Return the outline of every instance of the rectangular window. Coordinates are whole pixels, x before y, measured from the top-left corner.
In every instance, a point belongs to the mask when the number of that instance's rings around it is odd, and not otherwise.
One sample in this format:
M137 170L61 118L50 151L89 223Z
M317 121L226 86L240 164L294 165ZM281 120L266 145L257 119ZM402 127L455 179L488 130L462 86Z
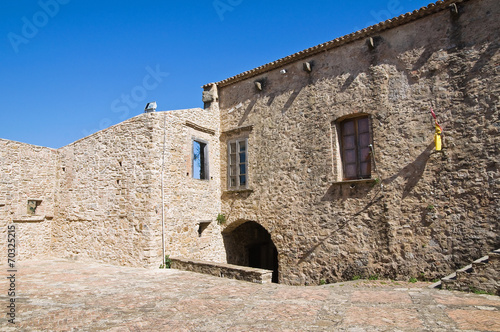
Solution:
M343 167L343 180L349 180L364 179L371 178L371 147L372 142L371 138L369 116L353 118L340 122L341 142L341 155Z
M192 150L192 174L194 179L209 180L208 162L209 158L208 157L208 143L204 141L193 139Z
M246 189L248 182L248 175L247 140L242 138L241 140L237 140L228 142L228 185L229 189Z

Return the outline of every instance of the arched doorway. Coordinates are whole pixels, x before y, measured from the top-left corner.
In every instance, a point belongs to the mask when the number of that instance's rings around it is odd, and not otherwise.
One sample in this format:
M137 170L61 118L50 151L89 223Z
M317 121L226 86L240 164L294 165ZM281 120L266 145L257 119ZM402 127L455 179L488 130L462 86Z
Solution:
M278 283L278 253L269 233L266 229L256 222L248 221L223 234L227 260L229 264L267 269L273 271L272 281Z

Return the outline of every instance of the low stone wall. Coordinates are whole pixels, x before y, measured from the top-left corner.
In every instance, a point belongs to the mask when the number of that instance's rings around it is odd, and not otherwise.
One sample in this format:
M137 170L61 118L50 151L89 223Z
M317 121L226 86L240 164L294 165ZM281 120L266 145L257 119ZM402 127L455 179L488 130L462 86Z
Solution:
M228 264L184 259L182 258L171 258L171 268L182 270L212 275L214 276L240 280L263 284L272 282L272 272L274 271L269 270L247 267Z

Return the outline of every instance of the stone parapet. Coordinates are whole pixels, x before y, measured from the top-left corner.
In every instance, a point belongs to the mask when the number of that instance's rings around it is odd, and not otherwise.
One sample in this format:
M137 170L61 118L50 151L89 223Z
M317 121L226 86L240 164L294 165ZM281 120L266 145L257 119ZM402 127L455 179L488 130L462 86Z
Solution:
M271 283L273 270L268 270L242 266L220 263L211 262L194 260L190 260L182 258L171 258L171 268L182 270L212 275L214 276L247 281L260 284Z

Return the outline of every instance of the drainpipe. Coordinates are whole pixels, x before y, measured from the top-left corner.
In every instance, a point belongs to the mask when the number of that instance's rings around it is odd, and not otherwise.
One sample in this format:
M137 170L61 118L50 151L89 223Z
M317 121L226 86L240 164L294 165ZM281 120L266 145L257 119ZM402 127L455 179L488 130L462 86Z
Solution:
M166 139L166 112L164 113L163 140L162 165L161 168L161 190L162 212L162 217L161 221L162 225L162 256L163 266L165 267L166 263L165 246L165 208L164 185L164 171L165 161Z

